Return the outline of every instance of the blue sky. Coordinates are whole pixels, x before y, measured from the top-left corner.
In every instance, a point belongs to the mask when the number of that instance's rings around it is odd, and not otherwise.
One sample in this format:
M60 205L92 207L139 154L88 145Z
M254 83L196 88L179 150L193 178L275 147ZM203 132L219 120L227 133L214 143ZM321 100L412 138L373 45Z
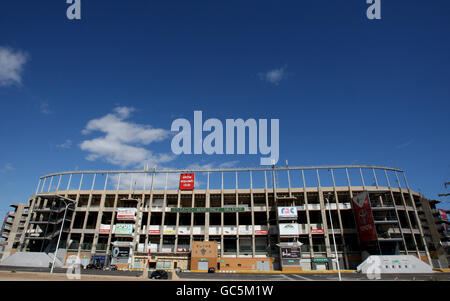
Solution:
M367 6L363 0L267 1L132 1L82 0L82 20L68 21L65 13L67 6L63 0L44 1L24 0L0 2L0 46L4 59L0 72L0 136L3 146L0 150L0 215L4 214L11 203L25 201L34 193L39 176L53 172L71 170L138 168L143 164L140 157L151 156L151 162L165 167L214 166L231 162L236 166L258 166L260 155L208 156L184 155L170 159L170 136L145 131L151 128L169 132L172 120L181 117L193 120L193 110L202 110L205 118L280 119L280 165L288 159L291 166L343 164L374 164L405 169L411 187L432 199L445 192L443 183L450 180L449 140L450 78L450 4L446 1L382 1L382 20L367 20L365 13ZM125 142L138 156L119 161L123 145L109 152L95 147L96 138L105 138L105 118L136 132L144 131L149 136Z

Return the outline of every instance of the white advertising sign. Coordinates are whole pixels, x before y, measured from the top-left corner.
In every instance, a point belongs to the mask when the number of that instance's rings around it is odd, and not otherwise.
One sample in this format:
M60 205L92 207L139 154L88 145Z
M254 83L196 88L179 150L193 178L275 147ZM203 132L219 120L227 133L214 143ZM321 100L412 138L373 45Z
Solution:
M127 220L131 219L135 219L136 212L136 208L118 208L117 211L117 218L118 220L122 220L126 219Z
M110 225L102 224L101 224L99 229L99 233L101 234L103 234L101 233L106 234L111 232L111 227Z
M280 236L295 236L299 235L299 227L297 223L282 223L284 224L279 224L279 230Z
M278 217L281 218L297 218L297 211L296 207L278 207Z
M116 234L125 235L132 235L133 231L134 224L116 224L115 227L114 233Z

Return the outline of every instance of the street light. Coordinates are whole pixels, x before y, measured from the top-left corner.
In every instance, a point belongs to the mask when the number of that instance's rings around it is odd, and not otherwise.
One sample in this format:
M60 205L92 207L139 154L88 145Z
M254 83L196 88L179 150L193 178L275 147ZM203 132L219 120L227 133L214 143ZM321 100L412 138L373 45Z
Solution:
M325 196L326 201L327 199L327 204L329 208L329 212L328 210L331 226L332 230L332 234L335 251L335 255L338 272L339 281L341 281L341 275L339 261L337 251L337 249L335 237L333 223L331 213L331 205L330 207L328 196L332 193L328 193L326 198Z
M66 203L66 201L64 199L60 198L61 202L62 200L66 206L65 205L65 210L61 227L58 239L54 256L52 264L50 273L53 273L53 271L58 250L61 237L62 232L68 207L72 204L70 203Z

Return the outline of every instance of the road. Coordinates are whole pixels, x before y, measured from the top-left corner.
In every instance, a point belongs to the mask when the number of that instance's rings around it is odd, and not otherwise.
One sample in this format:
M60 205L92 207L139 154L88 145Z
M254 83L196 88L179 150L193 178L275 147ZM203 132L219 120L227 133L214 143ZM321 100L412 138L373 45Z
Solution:
M338 273L302 273L294 274L272 273L205 273L183 272L175 275L173 280L188 281L200 281L204 280L215 281L308 281L338 281ZM142 278L142 271L114 271L92 270L81 270L82 278L86 280L110 279L125 280L141 280L149 278ZM379 280L392 281L392 280L405 281L450 281L450 273L437 272L430 274L383 274ZM1 275L6 276L12 280L13 273L10 272L13 271L22 275L29 275L25 278L29 279L42 277L47 278L51 276L49 268L21 267L14 267L0 266ZM342 273L342 280L347 281L366 281L371 280L366 275L357 273ZM55 268L53 276L57 278L65 277L66 269L60 268ZM171 274L168 279L172 279Z
M140 277L143 273L140 271L120 271L122 270L112 271L97 270L91 269L87 270L81 269L80 271L81 275L113 276L134 277ZM4 266L0 266L0 271L10 271L44 273L49 273L51 268L28 267L18 267ZM67 270L66 268L54 268L54 273L57 274L61 274L61 273L65 274Z
M288 274L269 274L265 273L261 274L246 273L238 274L227 274L217 273L213 274L199 273L179 273L178 276L181 280L197 280L201 279L205 280L230 281L250 281L254 280L261 281L335 281L339 280L337 273L333 274L331 273L310 273ZM379 280L391 281L395 280L404 281L434 281L438 280L445 281L450 281L450 273L437 272L430 274L383 274ZM353 273L342 273L342 280L349 281L366 281L371 280L365 274Z

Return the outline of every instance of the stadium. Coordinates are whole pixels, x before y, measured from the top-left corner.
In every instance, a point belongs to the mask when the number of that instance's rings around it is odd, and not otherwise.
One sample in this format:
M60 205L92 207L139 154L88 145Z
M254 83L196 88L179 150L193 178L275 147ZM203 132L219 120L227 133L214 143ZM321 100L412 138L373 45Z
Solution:
M50 253L58 249L58 257L62 263L71 255L78 255L83 265L94 262L103 266L115 265L120 269L142 269L146 267L160 269L207 270L212 267L218 272L235 271L308 271L335 270L338 262L341 270L354 270L368 255L412 255L429 264L438 259L429 226L432 215L428 200L421 194L410 189L404 171L396 168L364 165L340 166L231 168L177 170L173 169L74 171L49 174L40 178L34 195L30 198L26 207L30 211L22 225L24 230L14 243L13 251Z

